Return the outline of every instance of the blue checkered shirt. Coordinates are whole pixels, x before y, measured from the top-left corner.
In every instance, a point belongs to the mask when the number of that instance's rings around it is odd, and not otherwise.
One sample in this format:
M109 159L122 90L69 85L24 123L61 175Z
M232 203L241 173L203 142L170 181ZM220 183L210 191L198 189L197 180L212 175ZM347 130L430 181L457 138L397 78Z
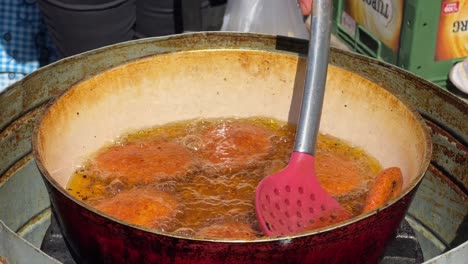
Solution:
M47 33L46 27L42 19L36 0L0 0L0 92L9 85L21 79L28 74L41 67L51 62L57 58L57 54Z

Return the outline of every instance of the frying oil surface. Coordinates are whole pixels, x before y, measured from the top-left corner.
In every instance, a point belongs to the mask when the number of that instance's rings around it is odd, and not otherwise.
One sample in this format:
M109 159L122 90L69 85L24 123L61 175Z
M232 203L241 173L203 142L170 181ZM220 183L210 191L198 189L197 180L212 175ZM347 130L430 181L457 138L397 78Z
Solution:
M71 194L105 213L132 223L166 232L184 236L219 239L253 239L262 235L256 223L254 204L255 188L262 178L278 171L287 164L294 143L295 127L267 118L251 118L247 119L232 119L194 120L170 124L136 132L122 137L113 145L104 147L96 153L72 176L67 188ZM319 135L316 159L317 174L323 187L354 215L360 215L368 189L368 184L381 169L377 161L358 148L354 148L334 137L327 135Z

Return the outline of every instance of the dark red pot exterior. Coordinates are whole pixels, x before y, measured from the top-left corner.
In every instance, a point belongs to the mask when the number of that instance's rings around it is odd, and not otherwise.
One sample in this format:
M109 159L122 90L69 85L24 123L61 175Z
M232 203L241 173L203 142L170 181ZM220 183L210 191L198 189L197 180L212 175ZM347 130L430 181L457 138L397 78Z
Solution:
M236 263L366 263L377 263L387 244L393 237L408 208L417 188L415 188L396 203L375 214L356 222L322 233L289 239L260 242L236 243L202 241L178 238L152 233L119 223L95 213L91 211L72 200L45 180L50 193L53 212L57 218L72 253L79 263Z

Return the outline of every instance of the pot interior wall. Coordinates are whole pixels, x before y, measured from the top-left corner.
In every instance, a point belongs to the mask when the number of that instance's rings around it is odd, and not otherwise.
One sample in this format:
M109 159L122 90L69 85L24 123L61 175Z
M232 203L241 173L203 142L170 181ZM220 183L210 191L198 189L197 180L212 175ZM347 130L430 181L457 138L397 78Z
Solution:
M65 186L71 174L89 154L123 133L134 130L175 121L197 118L266 116L294 123L298 120L305 68L305 59L290 55L248 50L204 50L164 54L141 59L109 70L76 84L45 113L37 134L37 151L39 160L49 174L61 187ZM336 136L363 148L379 160L384 167L401 166L405 179L404 185L407 191L420 180L427 166L430 141L419 117L385 89L359 76L330 65L320 132Z

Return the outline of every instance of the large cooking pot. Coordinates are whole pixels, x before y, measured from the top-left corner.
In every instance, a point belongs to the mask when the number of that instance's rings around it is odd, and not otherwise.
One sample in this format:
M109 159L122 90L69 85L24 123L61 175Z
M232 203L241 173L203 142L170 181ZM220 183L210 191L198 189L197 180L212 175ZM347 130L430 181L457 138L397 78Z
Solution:
M363 148L380 161L383 167L400 166L404 175L404 188L402 194L378 209L340 224L291 237L245 241L220 241L193 239L150 230L129 224L101 213L69 195L65 188L72 173L88 154L125 132L175 121L195 118L268 116L293 123L297 123L305 71L305 55L299 52L306 44L298 41L271 36L225 33L199 33L135 41L108 47L72 58L80 60L83 68L92 67L93 60L119 58L136 50L155 49L147 56L111 66L106 70L79 80L62 95L48 105L33 135L33 145L35 158L50 194L51 204L72 253L80 263L142 263L146 262L171 263L376 263L400 223L429 164L431 151L431 140L424 123L418 113L383 87L351 72L329 65L323 113L320 130L341 138ZM409 74L401 71L402 78Z

